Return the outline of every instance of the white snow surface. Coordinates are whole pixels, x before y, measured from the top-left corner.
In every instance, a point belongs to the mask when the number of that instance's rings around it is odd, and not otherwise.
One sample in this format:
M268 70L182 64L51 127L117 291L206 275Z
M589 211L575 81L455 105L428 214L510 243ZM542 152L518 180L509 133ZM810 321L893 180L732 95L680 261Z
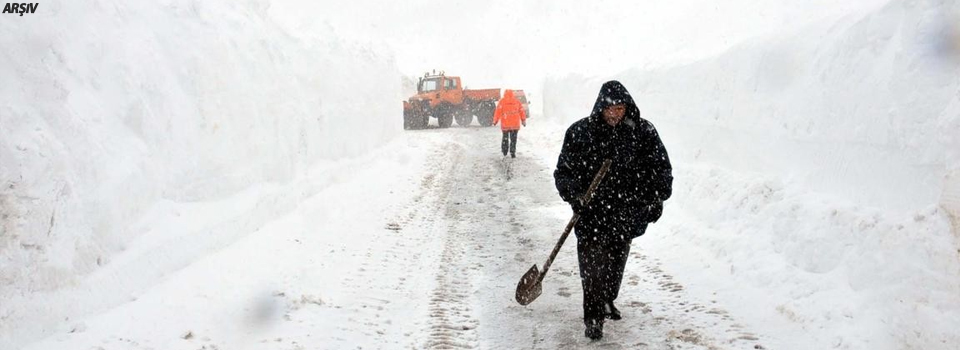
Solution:
M770 2L739 0L721 5L694 0L638 2L412 2L191 1L129 2L107 0L43 2L35 14L0 16L0 282L0 349L335 349L344 348L957 349L960 339L960 8L955 1L905 0ZM660 132L675 167L674 197L667 203L664 217L634 242L620 299L625 320L607 323L605 339L592 343L582 336L580 293L574 238L568 241L544 282L544 296L525 308L512 301L516 281L533 264L542 264L571 213L553 189L552 172L566 125L587 114L602 83L612 78L622 81ZM402 80L439 67L477 87L519 87L532 92L534 116L520 133L519 158L505 161L499 155L499 129L474 127L401 131Z
M62 1L41 4L37 14L0 20L4 49L0 66L0 187L0 301L0 349L49 333L52 325L125 302L149 288L162 276L238 239L297 206L304 193L286 191L284 184L302 177L310 167L367 152L397 135L394 106L400 98L397 82L401 76L391 58L327 35L324 41L298 39L265 19L266 2L176 1L149 3ZM222 210L203 210L206 202L228 203Z

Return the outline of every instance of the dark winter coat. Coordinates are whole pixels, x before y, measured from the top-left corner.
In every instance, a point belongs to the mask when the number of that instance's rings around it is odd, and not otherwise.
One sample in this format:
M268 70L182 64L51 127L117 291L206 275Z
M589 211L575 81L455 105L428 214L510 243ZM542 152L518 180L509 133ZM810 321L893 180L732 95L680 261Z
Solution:
M577 235L582 238L591 232L581 232L585 226L604 235L604 228L615 228L617 235L631 238L642 235L647 223L657 221L662 213L662 203L672 195L672 168L665 148L653 124L640 117L640 112L629 92L618 81L610 81L603 85L590 115L576 122L568 128L554 175L557 190L564 201L571 202L584 195L590 183L605 159L612 159L612 166L597 189L589 206L580 210L582 225L578 225ZM609 105L626 104L626 116L617 126L611 127L603 119L602 110Z

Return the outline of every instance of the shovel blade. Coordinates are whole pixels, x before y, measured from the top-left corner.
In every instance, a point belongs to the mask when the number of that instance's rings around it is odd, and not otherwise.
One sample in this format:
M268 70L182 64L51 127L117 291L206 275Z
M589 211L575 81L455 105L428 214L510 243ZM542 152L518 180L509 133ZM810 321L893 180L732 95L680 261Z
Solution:
M516 301L521 305L527 305L533 302L542 292L542 288L539 277L540 273L536 265L533 265L522 277L517 285L516 296Z

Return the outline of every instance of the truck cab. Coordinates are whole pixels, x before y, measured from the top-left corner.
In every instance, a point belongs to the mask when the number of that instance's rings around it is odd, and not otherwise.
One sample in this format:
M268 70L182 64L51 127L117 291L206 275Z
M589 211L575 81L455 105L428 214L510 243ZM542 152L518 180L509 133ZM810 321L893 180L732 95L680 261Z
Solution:
M450 77L446 76L442 75L431 76L427 75L419 80L417 89L418 93L417 97L422 101L427 101L432 108L436 108L439 104L445 102L456 105L461 104L463 99L463 92L459 77Z

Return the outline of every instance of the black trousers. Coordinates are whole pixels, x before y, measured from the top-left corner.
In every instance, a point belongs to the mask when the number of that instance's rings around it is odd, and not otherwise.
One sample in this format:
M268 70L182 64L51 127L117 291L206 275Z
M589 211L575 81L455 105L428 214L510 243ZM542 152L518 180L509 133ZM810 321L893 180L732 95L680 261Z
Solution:
M621 240L605 241L578 237L577 245L580 275L582 281L584 322L587 326L593 323L602 323L604 318L604 305L617 299L630 249L631 240Z
M505 157L509 151L511 155L515 155L516 151L516 144L519 130L512 130L510 131L503 131L502 144L502 153Z

